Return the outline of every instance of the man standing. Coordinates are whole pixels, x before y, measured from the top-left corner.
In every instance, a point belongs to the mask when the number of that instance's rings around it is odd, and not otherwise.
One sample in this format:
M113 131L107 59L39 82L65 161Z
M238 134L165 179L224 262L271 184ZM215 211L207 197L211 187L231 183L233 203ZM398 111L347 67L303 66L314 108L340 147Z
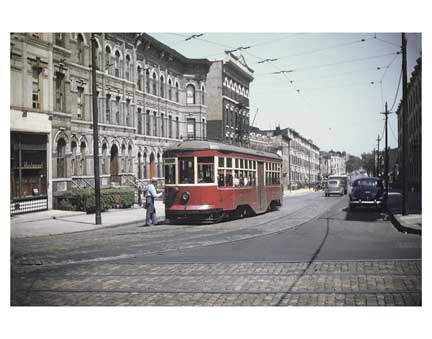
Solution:
M148 226L151 222L154 225L158 224L157 223L156 212L154 204L154 199L161 196L162 192L161 193L157 193L155 186L157 183L157 179L153 177L152 179L151 177L151 182L148 186L146 192L145 190L146 207L147 205L146 221L144 226Z

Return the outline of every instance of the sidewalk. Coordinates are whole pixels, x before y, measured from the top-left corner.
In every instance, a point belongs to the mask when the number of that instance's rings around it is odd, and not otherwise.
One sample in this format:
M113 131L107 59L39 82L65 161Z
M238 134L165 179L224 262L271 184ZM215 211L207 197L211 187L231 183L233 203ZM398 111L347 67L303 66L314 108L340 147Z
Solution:
M284 190L284 194L283 192L284 197L289 196L294 196L303 195L309 193L316 192L312 189L305 188L301 189L289 191L290 190Z
M390 219L395 227L404 232L408 233L421 234L422 224L422 199L421 192L409 192L408 195L408 210L407 208L408 215L404 216L402 214L402 197L400 189L390 189L389 191L387 203L387 209L390 215Z
M146 210L135 204L133 208L125 209L112 209L101 213L102 225L95 225L95 214L87 214L84 212L80 212L53 210L18 215L11 217L11 238L18 238L59 234L92 230L107 227L112 227L130 225L135 225L140 226L145 224ZM164 221L165 217L164 203L160 200L155 200L158 222Z

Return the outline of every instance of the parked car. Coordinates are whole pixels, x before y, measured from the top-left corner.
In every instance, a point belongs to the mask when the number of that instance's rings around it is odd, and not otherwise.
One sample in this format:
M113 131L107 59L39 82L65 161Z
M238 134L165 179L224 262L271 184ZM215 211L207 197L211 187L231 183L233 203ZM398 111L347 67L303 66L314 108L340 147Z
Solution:
M331 195L332 194L337 194L343 196L344 194L344 188L343 181L340 179L336 179L330 178L332 179L328 179L327 184L325 188L325 196L327 197Z
M366 177L354 180L352 184L352 189L349 195L349 205L351 209L363 206L373 207L381 209L385 207L387 196L381 179L374 177Z

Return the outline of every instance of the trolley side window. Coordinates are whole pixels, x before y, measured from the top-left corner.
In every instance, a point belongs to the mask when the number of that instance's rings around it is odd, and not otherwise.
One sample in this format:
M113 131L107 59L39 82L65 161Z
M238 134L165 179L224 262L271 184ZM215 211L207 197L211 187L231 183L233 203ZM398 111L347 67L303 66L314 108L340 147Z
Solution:
M182 184L193 184L194 182L194 158L192 157L190 158L179 158L179 183Z
M164 162L164 168L165 174L164 172L165 179L165 183L168 184L175 184L176 178L175 176L176 172L176 168L175 159L165 159Z
M197 158L198 166L198 183L213 183L215 182L214 177L214 157L199 157Z

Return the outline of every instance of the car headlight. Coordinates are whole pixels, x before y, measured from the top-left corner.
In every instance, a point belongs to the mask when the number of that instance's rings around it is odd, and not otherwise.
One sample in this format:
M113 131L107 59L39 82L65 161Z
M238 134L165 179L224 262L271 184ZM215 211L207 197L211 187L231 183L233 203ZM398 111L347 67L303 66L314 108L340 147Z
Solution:
M190 197L190 193L188 192L183 192L181 196L181 199L182 203L186 204L188 201Z

